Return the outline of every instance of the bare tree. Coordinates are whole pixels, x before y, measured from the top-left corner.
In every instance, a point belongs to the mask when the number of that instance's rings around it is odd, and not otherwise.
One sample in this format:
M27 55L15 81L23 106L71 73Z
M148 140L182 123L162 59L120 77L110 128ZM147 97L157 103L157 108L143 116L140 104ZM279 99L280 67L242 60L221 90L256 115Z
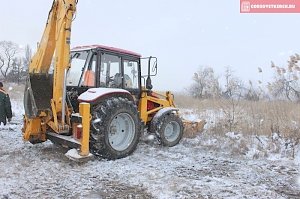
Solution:
M233 71L230 67L226 67L225 74L225 90L222 94L223 97L228 98L240 98L242 94L243 84L243 82L238 78L234 76Z
M24 69L28 70L32 56L32 50L29 45L26 45L25 48L25 54L23 62L24 68Z
M0 71L4 79L6 80L8 72L10 71L13 66L13 61L19 51L19 48L17 44L10 41L1 41L0 44Z
M2 57L0 53L0 70L1 70L5 63L5 61L3 57Z
M203 68L201 67L196 74L195 72L193 78L194 82L190 88L189 91L190 93L193 97L201 99L206 98L211 98L218 97L220 92L220 88L219 84L218 79L215 75L213 68L209 67L205 67Z
M15 57L17 58L14 58L12 63L12 67L10 71L7 76L7 80L13 82L17 82L18 84L22 81L20 80L24 80L26 79L21 79L26 76L27 73L25 72L24 67L24 62L23 64L24 59L20 57Z
M223 92L222 93L221 103L222 111L224 115L224 126L227 130L231 132L235 130L238 125L239 117L241 117L240 114L242 109L240 105L240 103L244 89L243 88L243 82L239 78L235 76L233 71L230 67L226 67L224 76L225 80L225 88Z
M286 67L280 67L276 66L272 61L271 63L271 67L274 68L275 72L274 80L273 81L268 83L268 88L273 97L281 99L287 99L290 101L300 101L300 87L299 74L300 68L298 65L298 61L300 61L300 55L296 54L289 57L288 64Z

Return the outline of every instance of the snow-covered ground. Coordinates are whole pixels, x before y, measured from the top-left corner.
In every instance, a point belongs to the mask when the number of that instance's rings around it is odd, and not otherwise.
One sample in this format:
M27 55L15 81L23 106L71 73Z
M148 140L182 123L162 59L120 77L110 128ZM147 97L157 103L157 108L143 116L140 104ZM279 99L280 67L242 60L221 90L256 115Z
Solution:
M111 161L96 159L80 163L69 160L65 155L66 149L54 145L50 142L34 145L22 141L21 133L23 108L20 100L12 100L15 116L12 124L0 127L0 198L125 198L248 198L300 198L300 181L299 177L300 157L297 148L296 153L296 158L292 159L282 153L290 151L282 149L275 150L276 146L281 146L279 137L273 148L266 137L254 138L245 138L240 134L228 133L223 137L215 137L204 134L200 135L194 139L183 139L179 145L171 148L161 147L150 141L142 141L135 152L130 156L119 160ZM195 116L186 116L192 118Z

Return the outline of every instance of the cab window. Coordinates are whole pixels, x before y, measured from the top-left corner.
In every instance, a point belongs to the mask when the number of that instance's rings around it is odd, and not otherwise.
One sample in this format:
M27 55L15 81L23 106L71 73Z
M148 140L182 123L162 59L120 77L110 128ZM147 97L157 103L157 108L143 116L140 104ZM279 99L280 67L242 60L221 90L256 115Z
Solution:
M96 85L96 80L95 76L96 72L96 68L97 54L95 53L93 53L91 58L87 66L83 72L80 84L80 86L91 87L95 87Z
M137 89L138 87L138 62L134 61L126 60L123 61L124 71L124 88L133 89Z
M103 53L101 57L101 61L100 78L100 85L101 87L120 88L122 87L122 83L121 64L121 57L104 53Z
M71 54L71 67L68 72L67 81L67 85L70 86L78 86L81 76L82 72L84 69L88 58L89 52L87 51L83 51L81 52L75 52Z

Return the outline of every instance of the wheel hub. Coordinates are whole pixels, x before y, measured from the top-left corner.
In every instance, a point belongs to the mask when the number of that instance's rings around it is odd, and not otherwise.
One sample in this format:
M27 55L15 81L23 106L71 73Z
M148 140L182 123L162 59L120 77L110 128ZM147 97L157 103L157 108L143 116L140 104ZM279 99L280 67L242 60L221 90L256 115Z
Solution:
M164 131L164 135L167 140L167 141L172 142L176 140L180 134L180 127L178 123L174 121L169 122L166 126Z
M128 145L129 147L134 138L135 133L135 129L134 122L132 118L129 114L125 113L121 113L117 115L116 115L112 121L109 128L109 137L108 135L109 142L112 148L118 151L122 151L127 149Z

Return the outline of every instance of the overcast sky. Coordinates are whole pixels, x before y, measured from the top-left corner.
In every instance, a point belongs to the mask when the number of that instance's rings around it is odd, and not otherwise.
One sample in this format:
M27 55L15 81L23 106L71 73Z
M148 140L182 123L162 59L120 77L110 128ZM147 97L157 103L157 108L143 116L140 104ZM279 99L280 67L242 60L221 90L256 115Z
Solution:
M158 90L171 90L180 91L187 87L191 84L193 74L202 66L212 66L220 77L228 65L234 70L236 75L246 82L250 79L255 81L263 79L265 83L271 78L273 73L270 67L270 61L273 60L276 64L281 66L285 65L289 55L300 52L300 44L299 40L300 30L300 14L239 14L239 1L235 0L220 1L188 0L153 0L149 1L133 0L111 0L107 1L97 0L79 0L77 7L77 16L73 24L71 43L73 47L79 45L100 44L132 50L146 56L158 56L158 77L153 80L154 88ZM38 0L14 1L1 0L0 23L1 28L0 35L0 40L9 40L22 45L28 44L34 48L41 38L52 0ZM263 68L263 76L258 73L258 67Z

